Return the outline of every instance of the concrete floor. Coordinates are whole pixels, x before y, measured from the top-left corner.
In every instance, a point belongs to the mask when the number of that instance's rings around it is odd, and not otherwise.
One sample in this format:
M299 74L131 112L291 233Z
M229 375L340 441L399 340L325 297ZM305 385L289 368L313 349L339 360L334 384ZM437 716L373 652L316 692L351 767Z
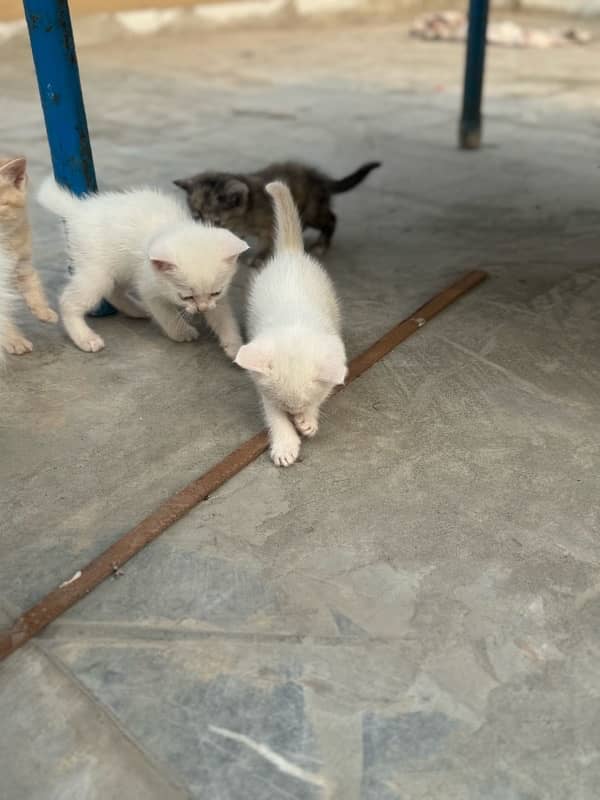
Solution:
M170 179L207 166L251 168L279 156L303 157L341 174L376 156L386 165L358 190L338 199L339 230L327 264L343 298L348 348L353 355L469 268L485 267L492 279L416 335L329 404L321 433L293 469L277 471L264 456L179 523L30 644L0 665L1 789L2 800L141 799L287 800L593 800L600 785L600 486L600 179L598 146L600 45L547 52L489 51L486 148L468 155L455 149L462 48L409 41L400 25L206 33L83 46L79 54L99 178L106 188L152 181L168 188ZM82 354L55 328L44 327L22 313L23 326L35 343L34 355L11 360L1 388L0 600L6 623L93 557L175 490L202 472L262 426L253 389L245 375L230 365L208 335L190 346L170 343L149 323L114 317L93 322L108 344L100 355ZM48 155L29 56L24 43L0 47L0 149L28 154L33 185L48 171ZM60 225L34 207L36 258L54 300L65 280ZM278 768L267 756L272 750L286 760ZM234 742L215 727L249 738Z

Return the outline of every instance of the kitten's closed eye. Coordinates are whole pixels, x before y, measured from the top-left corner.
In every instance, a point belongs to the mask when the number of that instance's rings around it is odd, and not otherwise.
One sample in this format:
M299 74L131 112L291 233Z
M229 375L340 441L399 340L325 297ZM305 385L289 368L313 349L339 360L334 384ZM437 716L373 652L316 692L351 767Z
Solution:
M212 297L217 297L221 294L221 290L213 292L209 295Z

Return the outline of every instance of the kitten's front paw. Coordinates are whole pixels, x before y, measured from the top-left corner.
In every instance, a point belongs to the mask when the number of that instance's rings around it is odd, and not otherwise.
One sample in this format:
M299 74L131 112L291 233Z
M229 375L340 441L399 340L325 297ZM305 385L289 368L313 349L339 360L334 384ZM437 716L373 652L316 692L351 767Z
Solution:
M293 436L289 435L278 439L272 443L270 453L273 463L277 466L286 467L292 465L298 458L300 447L300 439L297 435Z
M20 334L14 334L16 335L9 336L3 345L4 348L9 354L20 355L32 352L33 346L31 342Z
M168 332L169 338L177 342L190 342L199 338L199 331L194 327L189 325L184 328L182 326L175 331Z
M74 341L79 349L85 352L97 352L103 349L105 345L103 339L96 334L91 333Z
M45 307L35 311L35 316L41 321L54 324L58 321L59 317L57 313L53 309L49 307Z
M318 420L316 416L308 414L296 414L293 419L297 430L304 436L308 438L314 437L318 430Z

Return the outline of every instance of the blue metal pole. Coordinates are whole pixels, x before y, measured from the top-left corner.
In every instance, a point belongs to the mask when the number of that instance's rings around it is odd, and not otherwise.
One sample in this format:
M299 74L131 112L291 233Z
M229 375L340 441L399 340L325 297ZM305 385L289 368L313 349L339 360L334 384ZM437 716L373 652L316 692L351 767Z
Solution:
M460 122L459 145L465 149L476 149L480 147L482 122L481 108L486 46L487 25L489 6L489 0L469 0L469 14L462 113Z
M57 182L67 187L75 194L79 195L98 191L80 82L78 66L69 10L68 0L23 0L34 62L54 173ZM117 312L104 300L92 314L100 316Z

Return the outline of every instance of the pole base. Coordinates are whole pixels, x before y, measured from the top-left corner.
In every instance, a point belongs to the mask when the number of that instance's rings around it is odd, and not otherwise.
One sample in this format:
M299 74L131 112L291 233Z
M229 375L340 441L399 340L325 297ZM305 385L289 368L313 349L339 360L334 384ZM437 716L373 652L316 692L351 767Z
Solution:
M476 123L466 123L462 121L460 126L459 137L459 148L467 150L475 150L480 148L482 136L482 127L480 122Z

